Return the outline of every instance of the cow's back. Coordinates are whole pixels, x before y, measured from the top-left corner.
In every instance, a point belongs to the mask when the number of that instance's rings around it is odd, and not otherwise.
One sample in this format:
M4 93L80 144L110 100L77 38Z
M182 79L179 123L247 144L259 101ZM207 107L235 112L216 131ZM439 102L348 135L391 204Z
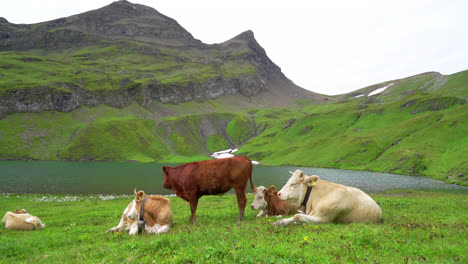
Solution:
M202 161L193 163L199 171L199 172L205 176L218 177L227 177L231 182L235 181L240 177L246 178L250 177L251 173L253 169L251 161L247 157L241 156L237 156L235 157L227 158L211 160Z
M237 156L229 159L226 165L226 168L230 170L229 176L230 183L234 183L238 181L242 181L246 183L249 179L253 170L253 166L252 165L251 160L244 156Z
M353 210L348 214L343 217L342 221L347 222L365 222L363 223L372 222L377 222L381 221L382 217L382 212L380 206L366 193L359 189L352 187L346 186L349 191L352 195L352 200L354 201L353 206Z
M10 214L6 217L5 226L6 229L23 230L32 230L37 228L33 225L33 224L25 222L27 221L25 220L33 216L29 214L12 214L14 213Z
M367 194L361 190L356 188L326 181L321 179L312 190L308 205L307 212L319 212L320 215L324 217L329 217L329 215L337 215L334 217L329 219L330 222L342 223L361 222L365 223L372 222L378 222L381 220L382 214L381 210L377 203Z
M148 225L153 226L154 224L165 225L170 225L173 221L173 215L170 206L170 202L167 198L157 195L151 195L145 205L145 218L148 222Z
M212 160L193 162L182 165L183 167L179 169L179 173L180 181L184 181L183 185L188 189L195 190L200 194L218 194L227 192L231 187L240 186L245 189L245 187L251 175L253 169L251 161L248 158L240 156L236 156L236 157Z

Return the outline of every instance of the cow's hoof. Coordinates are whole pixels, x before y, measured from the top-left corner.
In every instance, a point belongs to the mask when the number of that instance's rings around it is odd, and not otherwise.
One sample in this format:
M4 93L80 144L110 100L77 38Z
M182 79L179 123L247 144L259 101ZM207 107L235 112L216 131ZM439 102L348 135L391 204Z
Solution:
M105 232L108 233L112 233L117 232L119 231L113 228L110 229Z
M287 225L286 222L285 222L281 220L279 221L277 221L273 223L273 225L278 226L286 226Z

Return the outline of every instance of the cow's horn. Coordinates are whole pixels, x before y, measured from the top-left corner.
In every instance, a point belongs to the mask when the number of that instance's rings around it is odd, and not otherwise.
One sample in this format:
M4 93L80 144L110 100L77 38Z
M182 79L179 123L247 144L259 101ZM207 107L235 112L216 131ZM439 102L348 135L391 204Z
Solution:
M134 192L135 196L137 193L136 192L136 188L135 186Z
M289 170L290 174L294 174L294 173L290 171Z

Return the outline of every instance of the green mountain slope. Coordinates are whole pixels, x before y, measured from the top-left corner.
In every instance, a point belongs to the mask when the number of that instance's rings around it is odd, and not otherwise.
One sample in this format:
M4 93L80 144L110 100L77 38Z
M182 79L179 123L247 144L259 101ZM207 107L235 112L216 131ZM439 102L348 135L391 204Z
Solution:
M239 155L245 155L266 165L293 165L378 171L412 175L425 175L448 182L467 185L468 161L466 154L468 143L468 107L464 98L438 94L418 88L401 89L408 84L401 82L376 95L359 97L326 104L314 104L304 103L301 107L258 109L223 114L219 105L218 113L207 113L166 117L157 117L139 104L135 103L121 109L100 105L92 108L82 107L71 112L14 113L0 119L0 158L5 159L133 161L148 162L184 162L207 159L212 152L229 148L239 148ZM426 75L411 78L412 83L425 83ZM450 80L467 76L468 71L445 77ZM451 84L448 80L440 90L450 90ZM216 101L210 102L205 105L217 105ZM460 89L465 95L467 89ZM386 83L376 86L383 87Z

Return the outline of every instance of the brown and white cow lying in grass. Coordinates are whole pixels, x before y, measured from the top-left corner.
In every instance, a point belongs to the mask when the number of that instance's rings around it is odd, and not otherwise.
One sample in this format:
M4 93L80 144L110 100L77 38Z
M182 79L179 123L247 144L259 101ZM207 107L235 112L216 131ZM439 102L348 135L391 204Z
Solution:
M144 199L148 197L143 209L143 217L145 221L145 232L155 234L165 233L169 231L171 225L173 220L173 215L171 211L169 199L158 195L147 196L143 191L136 192L134 189L135 199L129 203L123 213L120 221L117 226L107 230L107 233L113 232L128 231L130 235L134 235L138 233L138 221L140 213L141 205Z
M34 230L44 228L45 226L38 217L30 215L25 209L21 210L15 210L15 212L7 212L2 219L2 222L6 229L21 230Z
M257 217L264 215L269 216L275 216L280 217L285 215L289 215L297 212L297 206L291 204L290 202L281 200L277 197L277 192L274 185L272 185L267 190L264 186L260 186L255 189L255 197L252 203L251 208L257 210L261 210Z
M362 191L356 188L334 183L319 179L319 176L307 176L300 170L296 170L288 181L278 193L278 197L283 200L287 200L295 204L302 204L305 198L308 187L313 187L310 195L306 202L305 214L297 214L293 217L276 221L273 225L280 226L285 226L294 222L299 223L340 223L363 222L363 223L378 222L382 220L382 211L378 204L368 195Z

